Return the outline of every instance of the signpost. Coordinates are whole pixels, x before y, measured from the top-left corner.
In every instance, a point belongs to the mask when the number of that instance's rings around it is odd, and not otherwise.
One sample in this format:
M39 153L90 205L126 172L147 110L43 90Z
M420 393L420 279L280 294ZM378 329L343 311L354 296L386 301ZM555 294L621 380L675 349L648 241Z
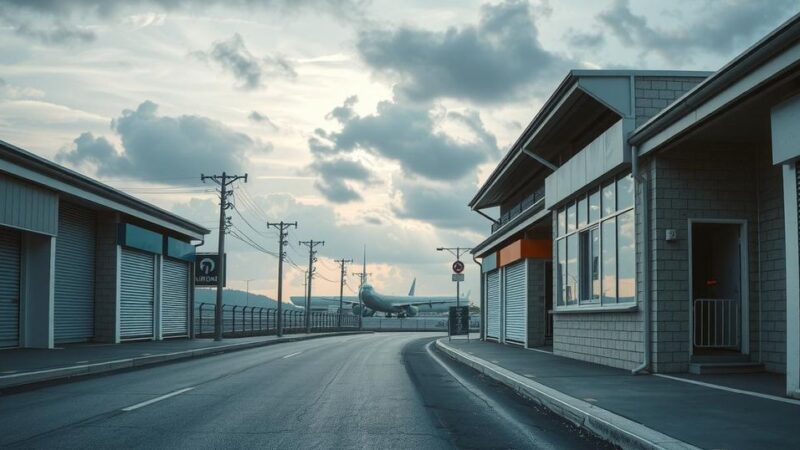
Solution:
M448 334L449 340L454 336L463 335L467 335L467 339L469 340L469 306L451 306L449 309Z
M218 253L197 253L195 256L195 286L216 286L218 282L220 262ZM226 280L225 274L223 274L223 286L225 286Z

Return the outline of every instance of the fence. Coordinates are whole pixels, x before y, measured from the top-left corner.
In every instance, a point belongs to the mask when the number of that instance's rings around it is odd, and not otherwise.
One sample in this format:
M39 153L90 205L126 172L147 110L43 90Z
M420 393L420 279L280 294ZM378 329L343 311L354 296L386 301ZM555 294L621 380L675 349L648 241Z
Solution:
M726 299L695 299L694 318L695 323L694 346L701 348L738 348L740 341L740 305L738 300Z
M370 331L438 331L447 332L448 317L426 317L404 318L365 317L364 317L362 329ZM479 332L480 322L479 318L470 318L470 331Z
M235 336L250 336L275 334L277 330L277 310L272 308L232 305L223 305L223 335L228 337ZM317 312L311 312L310 318L311 332L320 332L353 329L358 329L358 316L341 314L341 327L338 326L339 318L339 313ZM215 312L216 305L208 303L201 303L195 313L195 332L198 337L209 337L214 335ZM284 333L300 333L305 332L305 311L291 310L282 310Z

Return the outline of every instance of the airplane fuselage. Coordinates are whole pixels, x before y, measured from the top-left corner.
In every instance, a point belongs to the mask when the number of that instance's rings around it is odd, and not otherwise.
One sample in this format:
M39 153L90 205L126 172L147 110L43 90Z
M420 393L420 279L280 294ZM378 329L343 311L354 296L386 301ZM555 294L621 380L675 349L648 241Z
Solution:
M374 290L371 286L366 285L359 291L359 296L364 306L371 310L391 314L397 314L400 316L415 316L420 312L446 312L450 306L456 306L457 302L456 297L436 296L396 296L380 294ZM468 299L462 299L461 303L465 305L468 303Z

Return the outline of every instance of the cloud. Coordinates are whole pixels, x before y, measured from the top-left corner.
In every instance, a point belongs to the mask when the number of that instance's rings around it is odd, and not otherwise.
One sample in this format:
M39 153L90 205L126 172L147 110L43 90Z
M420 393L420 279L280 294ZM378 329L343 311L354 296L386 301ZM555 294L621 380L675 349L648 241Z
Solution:
M74 166L93 165L98 176L108 176L155 181L198 176L202 173L218 173L224 170L233 173L242 172L247 151L262 151L264 146L246 135L235 131L220 122L200 116L184 115L173 117L158 115L158 106L150 101L145 101L134 110L124 110L122 115L111 122L111 128L118 136L122 144L123 151L117 150L111 142L104 137L96 137L90 133L83 133L75 139L72 147L62 149L56 156L57 161L68 162Z
M479 24L459 28L451 27L443 31L428 31L405 26L390 30L371 30L360 32L357 41L357 48L363 60L377 73L398 81L394 89L397 95L416 100L426 100L442 97L458 98L487 103L504 101L535 82L541 84L541 78L561 73L566 68L565 61L559 56L545 49L539 41L537 26L532 14L546 15L547 11L532 11L527 1L508 0L498 4L486 4L481 7Z
M570 47L581 49L595 50L601 47L605 44L605 39L602 33L596 32L586 32L570 29L565 35L566 41L569 43Z
M398 163L407 175L424 177L435 180L455 180L473 172L476 166L500 155L495 137L485 129L477 112L469 111L465 113L450 112L442 114L423 105L394 101L383 101L377 104L377 113L364 116L358 115L353 109L355 98L350 96L343 105L333 110L328 116L336 119L342 126L340 131L329 133L318 129L309 140L309 149L318 158L361 150ZM457 139L441 129L444 124L462 126L465 132Z
M32 88L13 85L2 78L0 78L0 99L35 99L44 97L44 92L40 90Z
M320 175L320 179L316 181L314 185L323 195L328 200L334 203L346 203L359 200L362 200L362 196L353 188L346 183L346 181L353 181L358 182L363 186L369 185L373 180L372 173L361 162L347 159L335 159L321 160L318 159L309 166L310 170Z
M453 230L466 230L484 234L489 231L489 222L471 211L467 205L469 200L479 186L472 177L456 183L433 182L428 180L411 180L399 178L395 178L392 183L400 195L397 202L392 207L392 211L398 218L417 220L433 225L434 227Z
M214 42L208 52L198 51L191 53L196 57L201 60L214 62L225 71L233 75L238 82L238 88L245 90L254 90L264 87L264 76L271 75L282 76L294 79L297 75L291 63L282 56L267 56L263 58L256 57L249 52L241 35L235 33L230 39Z
M631 10L629 0L615 0L612 7L600 13L597 18L603 24L625 45L640 47L643 52L655 52L668 61L674 63L682 63L691 60L693 55L700 52L710 52L723 55L738 51L781 21L793 14L798 3L794 0L770 0L768 8L765 3L742 0L732 0L725 2L699 2L699 10L686 16L681 27L659 28L652 26L644 16L636 14Z
M36 40L46 45L64 45L83 44L93 42L97 36L93 31L87 28L68 24L60 21L50 24L33 24L26 20L14 17L0 10L0 20L8 24L12 29L15 34L21 37Z
M248 119L255 123L263 124L270 128L274 131L277 131L279 128L268 116L260 113L254 110L247 115Z

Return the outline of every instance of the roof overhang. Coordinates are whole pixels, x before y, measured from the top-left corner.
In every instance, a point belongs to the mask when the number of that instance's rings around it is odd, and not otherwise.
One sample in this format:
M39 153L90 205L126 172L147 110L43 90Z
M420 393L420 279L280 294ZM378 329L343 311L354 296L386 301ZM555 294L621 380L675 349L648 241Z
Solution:
M533 225L549 217L551 212L546 209L541 209L534 213L530 214L523 213L504 226L485 240L474 247L470 252L477 257L482 258L495 251L504 243L518 234L524 231Z
M638 146L638 154L643 155L655 150L676 139L705 122L712 117L727 109L782 75L800 66L800 13L789 20L706 79L689 92L634 131L629 138L629 144Z
M533 152L539 156L553 162L561 149L554 144L564 142L564 136L574 136L592 125L603 113L614 118L605 120L613 123L620 119L632 119L634 115L634 78L638 76L658 77L675 76L707 76L708 72L682 71L589 70L572 70L565 78L509 150L469 203L473 210L496 206L536 172L550 173L551 169L546 165L525 154L525 150Z
M136 218L176 232L192 239L201 240L210 230L165 210L71 170L5 142L0 140L0 170L14 176L56 191L71 195L92 203Z

